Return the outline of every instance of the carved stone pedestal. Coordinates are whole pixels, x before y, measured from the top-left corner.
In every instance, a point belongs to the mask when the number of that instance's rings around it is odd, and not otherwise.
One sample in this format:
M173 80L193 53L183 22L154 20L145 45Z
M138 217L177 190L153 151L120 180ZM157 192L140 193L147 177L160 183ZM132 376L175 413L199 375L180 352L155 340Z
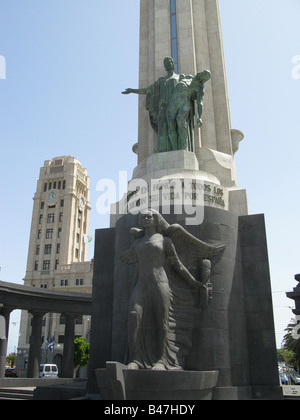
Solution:
M218 380L218 371L196 372L198 371L183 371L179 370L169 371L139 370L129 370L125 365L115 362L107 362L106 369L96 369L97 382L102 400L194 400L211 400L213 396L213 392Z
M191 234L204 241L212 240L227 244L221 261L216 265L211 277L213 298L207 311L197 318L192 333L192 348L190 354L186 359L186 370L194 372L219 371L217 386L213 398L218 399L281 399L282 395L278 380L277 360L272 305L272 301L264 215L239 216L224 210L206 207L202 225L186 227ZM137 225L137 216L127 215L120 219L115 228L98 230L95 239L95 263L93 293L93 310L91 336L91 356L88 389L89 395L98 393L95 370L105 369L107 360L114 360L125 364L129 362L128 357L128 304L135 277L135 268L121 263L118 257L131 246L128 230ZM180 216L171 215L166 219L171 223L182 223ZM138 375L149 374L137 371Z

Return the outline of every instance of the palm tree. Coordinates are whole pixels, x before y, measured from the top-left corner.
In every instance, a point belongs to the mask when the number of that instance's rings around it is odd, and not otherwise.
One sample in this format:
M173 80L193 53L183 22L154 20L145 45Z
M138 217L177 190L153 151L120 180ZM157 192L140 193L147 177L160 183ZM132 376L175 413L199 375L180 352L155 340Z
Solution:
M290 322L285 330L287 332L283 339L282 344L284 349L291 351L295 354L295 359L297 367L298 372L299 371L300 363L300 334L298 339L293 338L293 336L295 336L296 327L300 328L299 327L300 321L295 320L291 320L291 322Z
M10 353L6 358L7 363L8 363L11 368L15 367L16 363L16 359L17 357L16 353Z

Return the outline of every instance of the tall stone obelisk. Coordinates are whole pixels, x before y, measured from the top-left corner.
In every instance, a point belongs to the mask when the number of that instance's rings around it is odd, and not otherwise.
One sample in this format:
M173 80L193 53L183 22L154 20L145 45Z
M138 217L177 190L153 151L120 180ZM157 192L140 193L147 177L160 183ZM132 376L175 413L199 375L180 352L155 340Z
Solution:
M141 0L140 19L141 23L140 34L140 58L139 87L146 87L153 83L156 79L164 74L163 61L166 56L173 56L175 48L177 51L178 73L195 74L202 69L210 69L212 73L212 81L207 84L205 98L204 123L195 140L197 157L200 147L205 147L232 156L231 125L221 30L218 0L182 0L173 2L169 0ZM139 107L139 143L138 154L139 163L153 153L155 145L154 134L149 122L148 115L145 106L145 98L141 96ZM175 37L172 31L176 32Z
M139 95L139 115L138 142L133 149L138 156L138 164L133 173L133 179L144 179L148 182L152 179L169 178L196 179L209 183L206 189L214 192L214 188L221 188L223 200L220 207L234 212L239 215L249 214L246 191L239 188L236 175L235 155L244 136L240 130L232 129L229 106L227 83L218 0L140 0L140 44L139 89L145 89L165 75L164 57L173 57L175 64L175 71L180 75L194 75L208 68L212 74L211 79L205 85L205 93L201 129L195 123L193 145L193 153L183 153L171 154L157 153L157 135L150 123L146 94ZM204 196L205 206L218 206L218 196L211 194Z

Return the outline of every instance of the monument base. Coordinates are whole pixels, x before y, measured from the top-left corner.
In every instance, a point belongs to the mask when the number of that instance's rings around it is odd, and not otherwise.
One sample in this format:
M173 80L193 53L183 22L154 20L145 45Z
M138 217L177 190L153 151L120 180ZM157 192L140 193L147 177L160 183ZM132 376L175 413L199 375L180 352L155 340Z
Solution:
M212 400L214 388L216 387L218 378L218 371L208 371L204 372L176 370L172 371L138 370L130 370L124 365L117 362L107 362L106 369L96 369L96 373L97 381L100 393L103 400L183 400Z
M283 400L282 388L279 384L278 386L265 386L261 387L253 386L241 386L219 387L215 388L213 396L213 400L220 401L236 401L243 400L241 401L250 400Z
M226 243L226 247L222 258L213 271L211 282L213 286L213 298L209 307L195 322L192 335L193 346L189 355L186 359L186 368L188 372L219 371L218 382L213 397L215 399L282 399L282 391L279 386L271 288L264 215L240 216L233 212L205 206L203 223L198 226L185 226L190 233L201 240ZM114 228L97 230L95 237L95 258L93 288L93 310L91 332L91 357L89 369L88 394L98 394L95 369L105 369L107 360L114 360L125 364L128 363L128 305L136 268L123 264L118 257L131 246L130 228L138 226L138 215L129 215L121 217ZM164 215L169 224L175 223L184 224L185 215Z

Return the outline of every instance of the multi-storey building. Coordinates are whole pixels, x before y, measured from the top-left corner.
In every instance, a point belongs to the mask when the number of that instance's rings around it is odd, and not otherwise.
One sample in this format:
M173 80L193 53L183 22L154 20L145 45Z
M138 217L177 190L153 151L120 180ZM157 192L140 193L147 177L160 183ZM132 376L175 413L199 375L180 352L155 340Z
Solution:
M88 242L86 238L88 233L90 205L89 179L86 169L82 168L80 162L72 156L61 156L46 161L41 169L34 200L26 274L24 284L28 286L75 291L86 293L91 293L92 287L93 261L87 261L87 252ZM57 314L46 314L43 319L42 354L42 361L53 361L61 365L64 337L64 317ZM26 371L31 331L31 315L26 311L22 311L18 349L18 368L24 377ZM90 317L85 317L76 319L75 335L89 339ZM53 351L49 350L49 343L54 340Z

